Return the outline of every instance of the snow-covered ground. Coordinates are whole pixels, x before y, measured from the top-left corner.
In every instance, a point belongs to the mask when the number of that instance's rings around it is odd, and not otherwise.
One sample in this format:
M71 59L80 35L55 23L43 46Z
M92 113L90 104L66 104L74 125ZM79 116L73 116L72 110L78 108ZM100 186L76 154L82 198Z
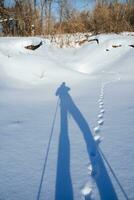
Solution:
M46 157L46 153L51 132L54 115L58 98L55 94L58 87L64 82L71 90L69 93L73 101L88 124L95 139L101 137L103 139L99 145L129 199L134 200L134 144L134 72L134 49L128 45L134 44L134 36L127 34L110 34L108 35L98 35L99 45L94 42L86 43L75 48L59 48L50 43L47 39L37 38L0 38L0 144L0 199L3 200L60 200L79 200L84 199L84 195L88 193L93 193L89 199L100 200L114 200L113 198L109 199L102 199L98 192L102 189L95 182L93 176L91 163L88 154L87 142L72 115L68 113L68 135L64 146L60 145L61 135L60 114L60 105L58 109L43 179L39 199L38 197L43 167ZM70 182L63 185L68 187L74 196L69 199L63 195L63 199L58 199L55 194L65 192L58 185L57 178L62 182L62 179L67 176L64 167L68 169ZM128 199L125 198L102 156L104 162L117 196L119 200ZM43 45L35 51L28 50L23 47L32 44L37 44L43 39ZM68 157L64 159L64 163L60 163L60 158L63 152ZM103 179L103 171L97 171ZM61 171L63 173L61 177L56 177Z

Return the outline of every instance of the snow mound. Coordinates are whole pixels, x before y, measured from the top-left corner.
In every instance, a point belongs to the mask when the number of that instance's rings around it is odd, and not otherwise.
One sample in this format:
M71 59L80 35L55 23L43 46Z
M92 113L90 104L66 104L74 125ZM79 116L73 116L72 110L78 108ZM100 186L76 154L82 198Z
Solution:
M133 43L133 36L111 34L109 35L103 35L95 36L99 39L99 44L93 42L84 44L83 46L76 48L65 48L61 49L54 46L50 43L48 39L44 39L36 37L20 38L0 38L0 69L3 79L6 79L6 83L11 79L16 81L24 82L28 84L39 84L51 82L56 81L65 81L69 79L73 81L82 78L83 80L84 75L88 76L92 74L96 74L101 73L112 65L126 55L130 50L130 48L132 52L133 50L129 45ZM30 45L36 45L40 43L42 40L44 44L38 49L36 51L32 51L25 49L25 46ZM111 45L119 45L120 43L122 47L114 49ZM110 49L107 53L106 49ZM103 96L100 97L103 98Z

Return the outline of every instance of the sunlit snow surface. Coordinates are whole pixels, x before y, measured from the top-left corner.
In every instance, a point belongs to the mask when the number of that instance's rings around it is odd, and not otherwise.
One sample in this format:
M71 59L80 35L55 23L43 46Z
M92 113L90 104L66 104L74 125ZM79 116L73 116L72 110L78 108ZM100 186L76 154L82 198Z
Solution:
M74 102L87 121L96 141L103 151L130 200L134 199L134 134L134 49L128 45L134 44L134 36L128 33L117 35L113 34L96 36L99 40L99 45L94 42L90 43L86 43L82 46L75 48L65 48L61 49L51 44L47 39L37 38L0 38L0 142L0 199L5 200L36 200L39 187L47 147L56 105L57 99L55 92L62 82L66 82L67 86L71 88L70 94ZM88 158L86 146L83 135L72 117L68 114L68 126L70 157L70 172L72 181L73 195L74 200L82 200L83 196L91 193L91 198L95 200L100 200L97 187L91 176L92 167ZM57 165L60 128L60 107L58 111L46 167L41 193L40 200L54 200L55 196ZM119 200L125 199L120 189L108 169L107 168ZM37 44L43 39L43 45L35 51L31 51L23 48L30 44ZM123 45L118 48L113 48L112 45L119 45Z

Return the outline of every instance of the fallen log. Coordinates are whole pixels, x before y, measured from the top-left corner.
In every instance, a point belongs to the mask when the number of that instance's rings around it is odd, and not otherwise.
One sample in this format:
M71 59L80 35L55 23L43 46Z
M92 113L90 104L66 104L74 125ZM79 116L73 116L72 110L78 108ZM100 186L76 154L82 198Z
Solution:
M31 50L35 50L41 46L43 44L42 41L37 45L29 45L24 48Z
M133 48L134 48L134 45L128 45Z
M99 40L97 39L93 39L87 40L89 39L85 39L83 40L78 42L79 44L80 45L81 45L86 42L90 42L94 41L98 42L96 43L99 44Z
M98 44L99 44L99 40L97 39L91 39L87 41L89 42L96 41L97 43Z
M81 45L88 41L89 40L85 39L83 40L78 42L79 44L80 45Z
M113 49L114 48L122 47L122 45L112 45Z

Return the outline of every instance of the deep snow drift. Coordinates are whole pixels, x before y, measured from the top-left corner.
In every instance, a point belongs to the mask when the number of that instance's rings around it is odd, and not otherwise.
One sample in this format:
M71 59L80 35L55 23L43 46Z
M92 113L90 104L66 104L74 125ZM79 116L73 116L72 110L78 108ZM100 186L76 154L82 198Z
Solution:
M116 197L121 200L126 199L123 194L119 185L113 176L102 155L100 156L105 165L96 165L88 154L95 155L90 151L92 142L82 131L86 129L85 126L89 126L97 145L98 144L108 161L121 185L129 199L134 200L134 192L133 188L134 182L134 164L133 160L134 156L134 136L133 132L134 128L133 122L134 110L134 105L133 101L134 97L134 69L133 65L134 59L134 49L128 45L133 45L134 36L126 33L118 35L115 34L95 36L99 39L99 44L93 42L72 48L59 48L50 43L49 40L40 38L0 38L0 111L1 109L0 123L0 198L6 200L32 200L37 199L42 172L52 126L57 101L58 97L54 94L63 81L70 88L69 95L63 100L67 101L69 106L67 112L61 113L59 105L58 107L57 114L47 161L40 194L40 199L51 200L69 200L64 196L66 192L72 194L68 198L76 200L84 199L84 195L91 194L89 199L102 200L101 192L103 189L97 177L106 177L108 172L109 178L113 186L115 195L111 200ZM24 47L30 44L38 44L42 39L43 45L38 49L34 51L27 50ZM69 189L65 192L60 185L61 179ZM65 118L61 124L60 117L62 113L64 118L66 113L68 118ZM63 195L63 199L58 199L58 194ZM64 160L60 159L64 154ZM62 129L64 133L62 136L61 131ZM80 121L78 115L82 118Z

